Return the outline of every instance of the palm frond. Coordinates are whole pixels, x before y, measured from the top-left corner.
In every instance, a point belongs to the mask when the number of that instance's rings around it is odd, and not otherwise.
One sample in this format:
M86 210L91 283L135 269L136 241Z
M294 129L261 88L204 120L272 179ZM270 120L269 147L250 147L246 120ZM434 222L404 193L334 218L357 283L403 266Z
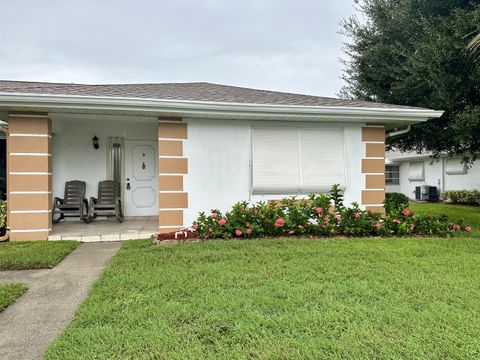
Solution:
M468 44L466 50L473 56L474 60L478 63L480 63L480 33L479 33L474 37L473 37L471 41Z

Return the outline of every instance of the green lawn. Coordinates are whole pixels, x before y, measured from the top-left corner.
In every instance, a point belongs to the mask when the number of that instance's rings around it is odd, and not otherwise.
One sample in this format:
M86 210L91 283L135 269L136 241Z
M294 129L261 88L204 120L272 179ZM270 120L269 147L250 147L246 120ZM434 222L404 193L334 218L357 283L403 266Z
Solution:
M10 242L0 243L0 271L7 270L35 269L48 268L52 268L62 260L80 244L74 241L31 241L29 242Z
M20 283L10 283L6 284L0 284L0 312L6 308L26 291L28 287L26 284Z
M45 359L243 359L250 358L273 359L376 358L480 358L480 241L473 239L422 239L344 239L334 238L313 240L281 239L213 241L180 245L153 246L149 241L127 241L95 284L90 294L67 329L46 351Z
M466 225L470 225L472 228L472 233L464 233L464 237L480 237L480 207L437 203L411 203L410 208L415 212L421 214L447 215L452 222L456 222L463 218Z

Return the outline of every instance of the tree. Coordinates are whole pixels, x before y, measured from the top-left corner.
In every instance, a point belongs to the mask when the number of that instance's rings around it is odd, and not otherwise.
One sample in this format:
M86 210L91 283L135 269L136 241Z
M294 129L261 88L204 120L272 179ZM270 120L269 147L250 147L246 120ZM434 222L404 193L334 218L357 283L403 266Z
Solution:
M415 125L409 133L387 139L387 147L407 151L427 151L439 154L462 155L467 162L480 158L480 67L475 66L474 59L464 50L472 37L478 30L480 22L480 6L477 1L462 0L354 0L363 19L353 16L342 23L342 32L350 38L351 42L346 44L345 51L349 58L344 61L344 78L347 85L341 90L340 95L349 98L444 110L442 118Z

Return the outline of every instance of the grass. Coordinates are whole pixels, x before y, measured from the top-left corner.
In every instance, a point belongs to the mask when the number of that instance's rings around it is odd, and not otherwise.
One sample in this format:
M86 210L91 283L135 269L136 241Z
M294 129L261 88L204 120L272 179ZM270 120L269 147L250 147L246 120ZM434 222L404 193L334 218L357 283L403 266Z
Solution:
M74 241L31 241L29 242L10 242L0 243L0 271L9 270L34 269L53 268L80 244Z
M9 283L7 284L0 284L0 312L7 308L7 307L25 292L28 288L27 284L19 283Z
M421 214L443 215L447 215L452 222L456 222L461 219L465 219L465 224L472 226L472 232L463 234L464 237L480 237L480 207L439 203L411 203L410 208L415 212Z
M405 239L333 239L312 240L292 239L235 240L155 246L148 241L127 241L102 274L66 331L49 347L44 355L46 359L239 359L254 358L267 359L382 358L478 358L480 354L480 241L473 239Z

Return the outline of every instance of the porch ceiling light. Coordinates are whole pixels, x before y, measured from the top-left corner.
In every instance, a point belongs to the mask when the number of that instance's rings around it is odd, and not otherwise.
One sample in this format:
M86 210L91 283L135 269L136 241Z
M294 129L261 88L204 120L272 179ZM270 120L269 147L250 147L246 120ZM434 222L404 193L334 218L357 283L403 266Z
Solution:
M97 136L95 135L92 139L93 146L95 150L98 150L99 148L99 140Z

